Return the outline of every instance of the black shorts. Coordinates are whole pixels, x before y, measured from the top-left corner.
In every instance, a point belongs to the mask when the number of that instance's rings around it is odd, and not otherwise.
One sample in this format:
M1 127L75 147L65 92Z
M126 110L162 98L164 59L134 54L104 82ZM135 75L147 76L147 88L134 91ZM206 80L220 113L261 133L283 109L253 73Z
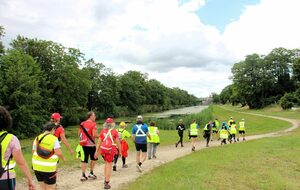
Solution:
M243 130L238 132L240 133L238 134L245 134L245 131Z
M38 182L43 182L48 185L52 185L56 183L56 176L57 172L48 172L34 171L36 177Z
M94 160L99 160L95 158L94 155L96 151L96 147L94 146L82 146L84 153L84 161L81 162L88 163L89 156L91 158L89 159L96 161Z
M190 135L191 138L197 138L199 136L195 135Z
M136 142L135 147L136 145L136 151L148 152L147 151L147 144L137 144Z
M0 180L0 189L3 190L8 190L15 189L16 181L14 177L13 179L9 179L9 182L8 182L5 178L5 180ZM9 183L10 183L11 188L10 188L9 187ZM3 174L6 175L8 174Z

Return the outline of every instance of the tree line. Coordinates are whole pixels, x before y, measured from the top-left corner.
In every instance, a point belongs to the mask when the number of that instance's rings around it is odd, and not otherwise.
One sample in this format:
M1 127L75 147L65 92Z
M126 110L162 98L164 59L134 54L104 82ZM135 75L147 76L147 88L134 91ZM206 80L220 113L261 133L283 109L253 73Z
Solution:
M13 133L21 137L27 137L39 132L43 123L49 120L51 112L60 112L63 116L63 125L78 124L86 112L93 109L97 114L98 118L103 118L107 116L119 117L120 116L131 116L137 114L148 112L155 112L185 106L196 105L198 99L194 95L190 95L188 92L178 88L170 88L165 86L157 80L148 78L147 74L136 71L129 71L121 75L116 74L109 68L93 59L86 59L85 56L79 49L66 47L61 44L51 41L27 38L28 37L18 36L10 42L10 48L5 48L1 40L4 34L4 28L0 25L0 104L6 107L11 113L14 119Z
M212 96L214 102L223 104L230 103L233 105L241 104L243 106L249 106L250 109L259 109L275 103L279 103L283 109L289 109L294 106L300 105L300 49L286 49L281 47L273 49L268 55L251 54L246 56L246 59L234 64L231 70L232 72L232 78L233 83L225 87L220 94L213 93Z

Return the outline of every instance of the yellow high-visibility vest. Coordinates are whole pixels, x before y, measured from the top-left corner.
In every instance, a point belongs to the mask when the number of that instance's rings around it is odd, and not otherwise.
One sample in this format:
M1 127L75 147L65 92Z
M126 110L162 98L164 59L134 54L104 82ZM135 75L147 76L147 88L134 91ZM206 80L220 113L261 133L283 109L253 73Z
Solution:
M14 173L15 173L14 166L15 168L16 163L14 159L13 158L9 158L12 160L9 161L9 165L7 165L8 161L9 160L5 160L4 155L13 136L13 135L8 133L7 135L6 135L1 143L2 148L1 155L2 167L4 167L4 170L7 171L9 170L9 172ZM0 136L5 133L7 133L6 131L1 131L0 134Z
M230 134L236 134L237 132L236 128L236 124L232 124L232 126L230 128Z
M245 123L246 122L243 121L239 122L239 131L245 131Z
M33 170L37 171L46 172L55 172L57 169L57 164L59 159L57 155L53 154L50 158L46 159L41 157L37 154L37 149L35 149L32 158L32 162ZM53 150L55 142L57 139L58 138L51 134L46 136L45 137L42 141L41 140L40 146L44 148L49 150ZM42 133L44 134L40 134L36 140L38 140L42 138L46 133ZM34 140L34 145L35 147L36 143Z
M197 124L196 123L192 123L190 126L190 135L194 136L198 135L198 134Z
M154 126L150 126L149 128L148 126L149 133L151 137L151 141L147 136L147 142L152 143L160 143L160 139L157 132L158 130L158 128Z
M227 139L228 138L228 134L227 130L223 129L220 131L220 138L223 139Z

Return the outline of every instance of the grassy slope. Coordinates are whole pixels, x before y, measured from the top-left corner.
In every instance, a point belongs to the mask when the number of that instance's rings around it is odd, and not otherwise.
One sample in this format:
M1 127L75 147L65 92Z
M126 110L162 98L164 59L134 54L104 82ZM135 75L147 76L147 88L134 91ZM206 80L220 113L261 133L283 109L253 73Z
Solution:
M155 169L151 172L138 179L135 183L129 185L128 189L220 189L296 189L300 189L300 135L300 130L298 129L289 135L281 137L260 139L243 143L220 147L216 147L199 151L191 155L174 161ZM215 107L214 111L220 118L236 113L223 111L219 107ZM249 121L254 120L263 121L260 117L256 118L253 115L253 118L245 115L249 125L248 129L250 134L250 125ZM276 125L277 121L272 120L267 124ZM292 117L296 115L289 113L284 113ZM238 115L232 115L233 117L238 118Z

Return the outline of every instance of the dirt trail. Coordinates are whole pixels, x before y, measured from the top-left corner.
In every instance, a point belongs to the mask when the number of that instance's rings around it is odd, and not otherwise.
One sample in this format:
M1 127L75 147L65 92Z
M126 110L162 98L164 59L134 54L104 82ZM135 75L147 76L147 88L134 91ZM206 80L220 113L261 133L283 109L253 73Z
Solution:
M119 189L128 183L132 182L140 176L165 163L176 159L192 153L190 143L185 143L183 147L177 147L176 149L174 145L164 146L159 146L157 152L157 159L147 160L142 166L143 170L142 174L136 171L135 155L134 151L129 152L129 156L127 159L127 163L129 167L125 169L121 168L121 161L119 158L117 172L112 172L111 185L113 190ZM59 170L59 174L57 182L58 186L58 190L94 190L103 189L103 183L104 179L103 172L103 164L97 163L95 170L95 174L99 178L95 180L89 180L82 183L79 179L81 175L81 171L79 165L79 163L77 167L68 168L67 170ZM288 122L292 123L292 127L281 131L265 134L259 135L247 136L247 141L250 140L283 135L295 129L299 126L300 122L299 120L296 120L278 117L260 115L258 114L253 114L255 115L288 121ZM199 141L196 147L196 151L206 148L204 141ZM22 182L18 181L17 186L17 190L25 190L26 185ZM220 146L220 141L213 141L210 143L210 147L216 146ZM131 146L131 150L135 149Z

